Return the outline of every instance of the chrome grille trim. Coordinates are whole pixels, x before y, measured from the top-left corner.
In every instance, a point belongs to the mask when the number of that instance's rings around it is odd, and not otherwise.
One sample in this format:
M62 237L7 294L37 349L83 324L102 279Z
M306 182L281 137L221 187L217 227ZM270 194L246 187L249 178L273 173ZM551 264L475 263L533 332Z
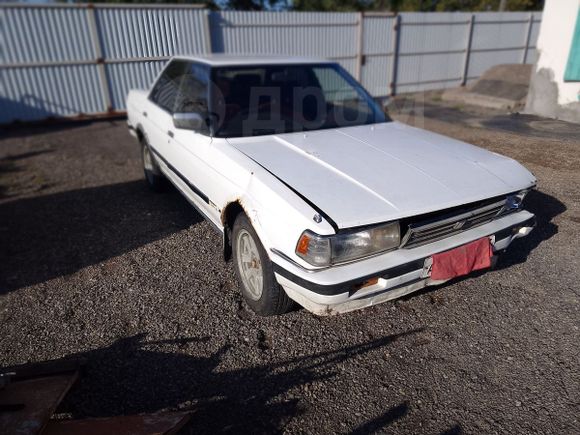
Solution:
M434 242L441 239L467 230L471 228L485 224L494 220L497 216L502 215L507 211L505 207L506 201L504 199L473 210L432 222L424 223L419 222L414 224L409 225L408 230L401 242L400 248L410 248L419 246Z

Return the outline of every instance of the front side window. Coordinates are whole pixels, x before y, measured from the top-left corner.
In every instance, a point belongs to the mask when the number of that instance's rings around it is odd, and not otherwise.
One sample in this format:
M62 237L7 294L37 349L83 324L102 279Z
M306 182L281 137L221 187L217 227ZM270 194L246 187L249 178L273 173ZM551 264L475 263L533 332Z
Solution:
M199 131L203 133L208 132L208 110L209 88L209 67L194 63L188 63L180 82L176 98L174 109L174 113L196 113L200 115L205 122L203 128Z
M170 113L173 113L180 82L187 64L184 61L174 60L167 66L155 84L149 96L150 100L162 108Z
M337 64L308 64L300 65L292 64L288 65L216 67L212 71L212 88L211 111L214 134L219 137L239 137L343 127L385 122L390 120L364 89Z

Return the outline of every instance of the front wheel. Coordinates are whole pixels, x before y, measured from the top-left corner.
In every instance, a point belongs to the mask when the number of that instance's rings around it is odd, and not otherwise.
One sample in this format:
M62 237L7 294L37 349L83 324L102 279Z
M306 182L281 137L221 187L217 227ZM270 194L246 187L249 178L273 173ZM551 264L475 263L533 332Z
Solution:
M236 218L233 228L232 247L234 266L244 299L253 311L260 315L265 316L287 313L293 307L294 303L276 281L273 271L272 263L265 251L256 233L246 215L242 213Z

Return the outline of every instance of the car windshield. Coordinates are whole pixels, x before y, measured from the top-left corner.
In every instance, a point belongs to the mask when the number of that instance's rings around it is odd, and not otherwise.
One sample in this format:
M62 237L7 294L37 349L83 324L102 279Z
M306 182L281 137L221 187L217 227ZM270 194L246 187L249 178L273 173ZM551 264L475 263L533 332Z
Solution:
M212 80L210 117L214 136L220 137L243 137L353 126L391 121L381 108L363 88L337 64L302 64L259 66L239 66L219 67L212 69Z

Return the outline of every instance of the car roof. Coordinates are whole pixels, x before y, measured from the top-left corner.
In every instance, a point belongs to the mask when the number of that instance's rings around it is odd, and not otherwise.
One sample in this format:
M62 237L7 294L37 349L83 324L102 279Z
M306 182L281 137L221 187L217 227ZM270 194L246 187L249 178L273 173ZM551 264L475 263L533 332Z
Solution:
M308 64L335 63L327 59L309 57L287 56L263 55L239 55L217 54L207 55L185 56L181 55L172 57L172 59L178 59L194 61L206 64L212 66L241 66L264 65L287 64Z

